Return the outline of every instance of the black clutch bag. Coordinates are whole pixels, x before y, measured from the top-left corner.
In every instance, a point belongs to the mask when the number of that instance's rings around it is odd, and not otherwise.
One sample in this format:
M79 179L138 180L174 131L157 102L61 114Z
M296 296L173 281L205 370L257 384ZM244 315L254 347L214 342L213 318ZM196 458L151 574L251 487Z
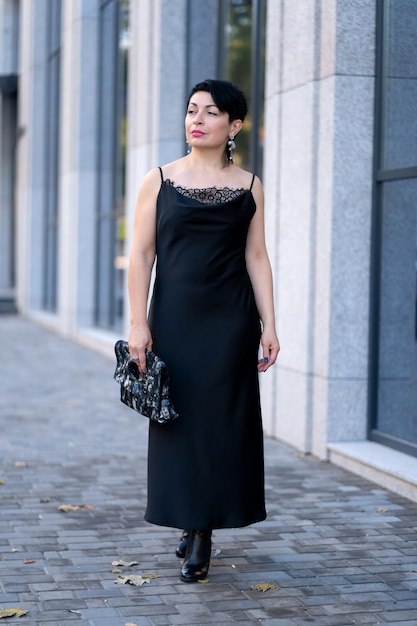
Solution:
M135 362L131 360L127 342L119 339L115 345L115 351L117 362L114 378L120 384L121 402L151 420L160 424L164 424L178 418L178 414L175 410L169 396L169 374L165 363L156 355L152 351L146 350L147 373L141 373Z

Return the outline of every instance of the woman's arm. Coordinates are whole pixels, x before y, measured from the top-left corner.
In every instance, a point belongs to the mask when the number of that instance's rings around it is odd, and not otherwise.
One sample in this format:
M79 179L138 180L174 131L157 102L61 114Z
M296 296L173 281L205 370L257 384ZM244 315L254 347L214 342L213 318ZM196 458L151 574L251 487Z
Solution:
M154 169L147 174L139 190L136 207L135 220L130 257L128 275L128 286L130 306L130 320L129 349L131 356L139 356L137 363L141 371L146 371L145 348L152 349L152 338L147 319L147 305L152 268L155 260L156 244L156 205L160 184L160 177L159 170Z
M263 350L263 359L258 361L258 370L264 373L276 360L280 347L275 328L275 320L273 296L273 285L271 268L265 244L264 221L264 197L261 182L256 178L253 187L253 194L256 205L256 211L249 228L246 246L246 264L251 281L259 314L262 322L262 330L261 343Z

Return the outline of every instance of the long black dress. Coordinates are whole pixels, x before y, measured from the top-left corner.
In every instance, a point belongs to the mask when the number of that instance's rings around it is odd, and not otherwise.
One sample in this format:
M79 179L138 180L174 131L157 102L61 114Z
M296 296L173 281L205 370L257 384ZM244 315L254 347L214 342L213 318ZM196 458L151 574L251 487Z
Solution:
M156 276L149 320L153 338L153 349L167 364L171 378L171 398L180 418L166 425L150 423L148 461L148 501L145 519L157 525L198 530L245 526L265 519L263 445L257 364L260 335L260 321L245 261L246 237L256 206L250 189L232 190L228 189L190 190L174 186L172 182L164 179L161 171L162 181L157 203Z

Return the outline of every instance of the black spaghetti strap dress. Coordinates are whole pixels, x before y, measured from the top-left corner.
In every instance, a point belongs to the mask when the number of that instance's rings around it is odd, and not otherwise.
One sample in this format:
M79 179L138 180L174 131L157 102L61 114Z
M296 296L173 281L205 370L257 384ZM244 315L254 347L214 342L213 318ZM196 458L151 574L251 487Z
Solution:
M161 186L157 202L156 275L149 317L154 350L167 364L171 378L171 398L180 418L166 425L150 423L148 457L148 498L145 520L158 525L195 530L242 527L265 519L263 441L257 365L261 329L259 316L245 262L245 248L248 229L256 208L251 189L214 189L193 190L176 187L172 181L164 180L161 169Z

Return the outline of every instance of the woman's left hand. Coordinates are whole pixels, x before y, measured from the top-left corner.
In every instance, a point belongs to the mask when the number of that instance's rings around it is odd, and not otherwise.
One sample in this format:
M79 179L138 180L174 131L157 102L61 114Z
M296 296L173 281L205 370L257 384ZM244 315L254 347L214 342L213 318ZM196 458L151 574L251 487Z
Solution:
M275 363L277 357L280 350L280 346L278 338L274 329L269 330L269 329L264 328L261 337L261 342L263 353L263 358L259 359L257 364L258 372L264 372Z

